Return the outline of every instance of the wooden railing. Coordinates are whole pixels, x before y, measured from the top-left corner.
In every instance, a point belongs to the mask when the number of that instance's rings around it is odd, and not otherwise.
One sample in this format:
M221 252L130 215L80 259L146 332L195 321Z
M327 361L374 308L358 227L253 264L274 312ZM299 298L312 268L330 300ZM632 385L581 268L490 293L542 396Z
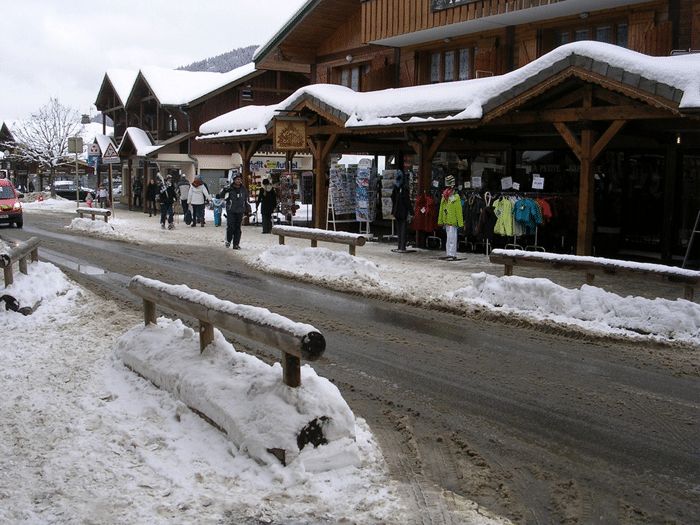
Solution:
M622 276L637 275L647 278L660 279L682 284L684 288L684 298L690 301L694 300L694 287L700 283L700 271L696 271L656 264L634 263L618 260L585 256L565 255L516 250L505 250L495 249L489 254L490 262L504 265L504 275L513 275L513 266L548 267L555 269L579 271L585 274L586 284L593 284L596 275L617 275Z
M76 211L80 218L83 218L85 214L91 215L92 220L94 221L96 215L103 216L104 218L104 222L108 222L108 219L112 213L110 209L103 208L78 207Z
M171 285L137 275L131 279L128 287L130 291L143 299L145 324L156 324L156 306L159 305L181 314L189 315L199 320L200 352L214 340L214 326L279 350L283 353L283 382L290 387L298 387L301 383L301 360L314 361L321 357L325 350L325 337L309 325L297 323L263 308L237 304L221 300L211 295L179 285Z
M38 248L40 241L38 237L33 237L25 241L20 243L12 248L6 253L0 254L0 264L3 268L5 288L13 283L13 264L18 261L20 272L26 275L28 273L27 268L27 259L29 258L33 261L38 261Z
M289 237L307 239L311 240L311 247L317 247L319 241L334 243L347 244L349 247L349 253L354 256L356 253L356 246L363 246L366 242L366 237L360 234L356 234L345 232L341 232L310 228L306 228L290 226L273 226L272 233L279 236L279 244L285 245L285 237Z

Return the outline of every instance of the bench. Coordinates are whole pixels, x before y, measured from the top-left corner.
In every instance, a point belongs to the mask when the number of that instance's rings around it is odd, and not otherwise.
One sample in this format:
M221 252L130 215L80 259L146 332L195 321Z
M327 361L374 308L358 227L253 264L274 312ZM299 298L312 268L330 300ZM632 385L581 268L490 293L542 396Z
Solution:
M19 261L19 268L20 272L26 275L28 273L27 266L27 257L34 261L38 261L38 247L41 241L36 236L18 244L5 253L0 254L0 264L3 268L5 287L13 284L13 264Z
M694 287L700 283L700 272L686 269L656 264L642 263L595 257L557 254L515 250L508 250L494 249L489 256L491 263L504 265L504 275L508 276L513 275L513 266L546 267L554 269L580 271L584 273L587 284L593 284L596 275L635 275L663 280L683 284L684 288L684 298L693 302L694 294Z
M156 324L156 304L180 314L188 315L199 320L200 351L204 350L214 339L214 326L231 332L251 340L280 350L283 355L283 381L287 386L298 387L301 383L301 359L312 361L319 359L325 351L325 337L309 325L297 323L263 308L232 303L182 285L171 285L140 276L134 276L127 287L131 292L143 299L145 324Z
M94 222L95 216L99 215L104 217L104 221L107 222L112 213L110 209L103 208L78 207L76 211L80 218L84 218L84 215L89 214Z
M279 244L285 245L285 237L289 237L307 239L311 240L311 247L317 247L319 241L343 244L349 245L349 253L354 256L356 253L356 246L363 246L366 242L366 237L361 234L357 234L346 232L342 232L319 229L277 225L272 228L272 234L279 235Z

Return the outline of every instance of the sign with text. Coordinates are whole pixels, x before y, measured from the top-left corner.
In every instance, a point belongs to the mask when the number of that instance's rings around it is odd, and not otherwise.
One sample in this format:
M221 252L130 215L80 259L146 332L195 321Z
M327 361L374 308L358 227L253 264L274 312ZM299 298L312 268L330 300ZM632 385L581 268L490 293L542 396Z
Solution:
M471 187L475 189L479 189L482 188L482 177L480 176L472 176L471 179Z
M532 185L532 189L541 190L545 189L544 188L544 178L542 177L538 174L533 174Z
M512 188L513 186L513 182L512 177L504 177L502 178L501 179L501 189L503 190L507 190Z

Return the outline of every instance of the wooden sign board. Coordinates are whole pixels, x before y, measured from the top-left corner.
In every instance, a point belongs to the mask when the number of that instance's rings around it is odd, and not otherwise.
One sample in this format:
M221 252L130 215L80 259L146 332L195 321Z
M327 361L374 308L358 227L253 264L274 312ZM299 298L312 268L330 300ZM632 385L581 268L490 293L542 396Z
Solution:
M279 118L274 120L274 149L280 151L299 151L307 149L306 136L306 121L302 119L281 119Z

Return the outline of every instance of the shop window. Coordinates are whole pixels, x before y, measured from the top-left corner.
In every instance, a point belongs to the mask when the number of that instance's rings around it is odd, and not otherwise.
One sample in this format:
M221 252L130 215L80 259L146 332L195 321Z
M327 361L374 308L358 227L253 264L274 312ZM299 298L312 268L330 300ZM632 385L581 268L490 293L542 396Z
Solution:
M467 80L473 77L472 71L472 64L473 48L462 48L442 51L431 52L429 56L429 79L430 83L448 82L458 80Z

